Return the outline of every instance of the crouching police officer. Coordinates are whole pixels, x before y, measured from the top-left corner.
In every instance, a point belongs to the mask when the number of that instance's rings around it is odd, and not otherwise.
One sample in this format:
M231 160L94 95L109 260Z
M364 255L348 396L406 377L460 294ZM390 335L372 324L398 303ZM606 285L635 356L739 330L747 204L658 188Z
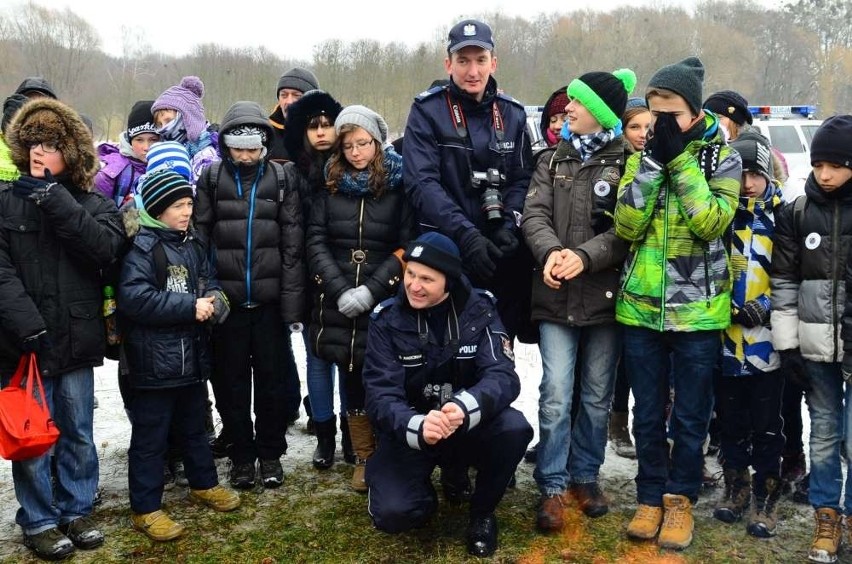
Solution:
M369 489L369 511L376 527L391 534L421 526L436 511L437 497L430 478L435 465L460 464L477 468L476 486L470 501L470 522L467 533L467 549L474 556L489 556L497 549L497 524L494 512L534 432L522 413L509 406L520 393L520 381L515 371L512 347L489 293L472 288L468 279L463 275L459 249L447 236L431 231L410 244L405 253L404 291L377 306L372 315L363 372L367 412L378 434L376 452L367 462L366 479Z

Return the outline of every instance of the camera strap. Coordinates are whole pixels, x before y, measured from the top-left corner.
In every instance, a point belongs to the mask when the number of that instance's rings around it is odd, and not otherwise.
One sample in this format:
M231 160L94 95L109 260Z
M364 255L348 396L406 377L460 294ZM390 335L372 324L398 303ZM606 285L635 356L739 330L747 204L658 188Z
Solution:
M472 141L469 135L467 126L467 122L460 102L452 97L451 93L447 89L446 94L446 99L450 116L459 137L463 139L468 146L473 150ZM491 114L492 116L492 124L498 144L502 142L505 138L505 134L504 121L496 97L492 102ZM501 151L501 164L500 168L502 173L506 173L505 156ZM470 172L475 170L470 159L470 153L466 153Z

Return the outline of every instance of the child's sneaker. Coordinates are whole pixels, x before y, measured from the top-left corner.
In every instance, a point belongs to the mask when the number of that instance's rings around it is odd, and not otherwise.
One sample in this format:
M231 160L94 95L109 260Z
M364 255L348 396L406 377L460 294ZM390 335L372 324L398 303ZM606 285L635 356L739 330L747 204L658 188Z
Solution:
M230 473L230 485L236 489L252 489L255 484L255 479L256 471L254 462L240 463L235 463L233 461Z
M174 522L163 510L158 510L153 512L142 514L131 514L131 521L134 528L144 533L153 540L161 542L172 540L182 535L186 528L181 524Z
M283 469L279 459L261 459L259 462L261 478L264 488L276 488L282 485L283 481Z
M24 545L29 548L40 558L46 560L61 560L71 555L75 551L75 547L70 539L69 539L56 527L32 535L24 534L23 539Z
M222 487L221 485L217 485L209 489L202 490L191 489L189 495L192 500L205 505L217 511L224 512L230 511L235 509L240 506L241 501L239 495Z

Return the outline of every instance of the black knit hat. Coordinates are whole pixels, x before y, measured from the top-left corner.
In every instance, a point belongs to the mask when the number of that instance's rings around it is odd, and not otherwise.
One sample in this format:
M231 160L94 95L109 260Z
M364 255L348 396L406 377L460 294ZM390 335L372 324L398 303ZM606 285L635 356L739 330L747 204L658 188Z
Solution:
M701 107L704 73L704 66L697 57L689 57L679 62L663 67L654 74L648 84L648 89L660 88L672 91L683 97L694 113L698 115Z
M319 89L319 82L316 76L310 70L298 67L294 67L287 71L280 77L276 91L276 98L283 88L290 88L304 93L311 90Z
M636 75L631 69L618 69L612 73L604 72L589 72L572 81L567 88L567 94L571 97L577 99L595 118L605 129L613 129L620 121L620 117L624 112L629 94L633 89L636 83Z
M723 90L713 94L704 102L703 107L711 111L720 116L727 117L740 126L744 125L745 123L752 124L753 120L753 116L748 109L748 103L746 99L737 92L730 90Z
M462 264L459 250L455 243L445 235L432 231L423 234L409 244L403 256L403 260L423 264L441 272L450 280L456 280L460 277L462 270Z
M768 181L772 181L773 177L773 172L771 148L769 140L755 130L749 130L742 133L735 141L731 142L731 147L737 151L740 155L742 160L742 170L745 172L751 172L760 174L765 177Z
M144 208L151 217L157 218L171 205L179 199L187 197L193 198L192 187L184 176L170 169L164 169L145 176L140 187L140 194Z
M144 100L142 101L137 101L133 106L128 116L127 129L127 138L129 140L138 135L145 133L157 133L157 128L153 122L153 117L151 108L155 100Z
M44 77L38 76L32 76L24 79L15 91L15 93L24 95L29 97L28 93L32 92L36 92L53 99L58 99L57 95L50 84Z
M22 94L12 94L4 100L3 109L2 125L0 125L0 129L4 132L6 131L7 127L16 113L28 100L28 98Z
M852 168L852 115L834 115L826 119L814 134L810 148L810 158L812 164L822 161L838 164L848 168Z

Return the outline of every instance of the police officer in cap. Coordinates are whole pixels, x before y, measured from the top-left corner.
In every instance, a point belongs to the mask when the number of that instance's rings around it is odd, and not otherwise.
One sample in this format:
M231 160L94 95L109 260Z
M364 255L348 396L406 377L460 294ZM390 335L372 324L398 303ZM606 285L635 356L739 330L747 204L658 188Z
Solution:
M532 172L532 154L526 130L526 116L523 105L500 92L493 75L497 67L491 28L479 20L463 20L450 29L445 69L450 79L448 84L434 87L417 96L411 108L404 136L403 156L405 164L404 179L407 192L416 210L423 231L434 230L450 237L460 248L466 271L474 285L492 290L498 299L498 310L512 340L517 333L519 323L528 318L528 310L519 313L517 306L528 304L532 259L524 261L530 268L519 267L519 261L528 255L519 232L525 196Z
M363 374L366 396L366 409L377 433L377 451L367 462L366 479L369 489L369 510L376 527L391 534L422 526L436 510L437 497L430 478L435 467L451 464L477 468L476 483L470 502L470 522L467 534L467 550L474 556L489 556L497 549L497 523L494 512L534 432L522 413L509 406L521 392L511 344L494 307L494 300L489 292L472 288L462 269L459 249L448 237L429 231L410 244L403 255L406 265L403 288L396 297L380 303L372 314Z

